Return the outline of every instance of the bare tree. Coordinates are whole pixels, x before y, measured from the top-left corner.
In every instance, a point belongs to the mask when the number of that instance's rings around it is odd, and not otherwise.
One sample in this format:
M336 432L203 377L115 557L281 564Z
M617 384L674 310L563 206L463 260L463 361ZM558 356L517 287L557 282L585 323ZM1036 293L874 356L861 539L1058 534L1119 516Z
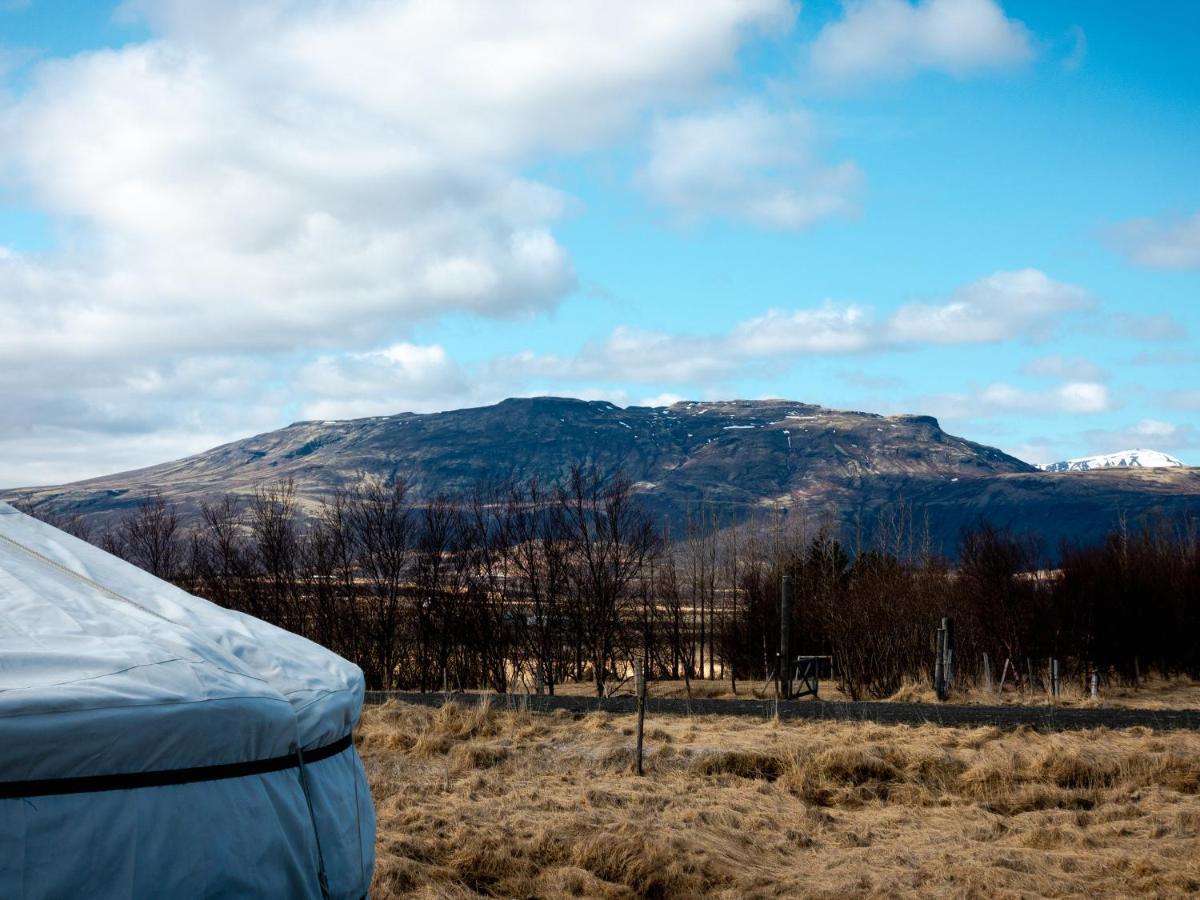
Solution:
M315 518L302 542L303 570L301 578L312 638L320 643L335 649L352 659L364 657L364 619L357 578L356 544L349 513L349 499L344 490L338 490L322 502Z
M250 508L248 525L252 536L257 575L262 594L258 607L272 620L297 633L307 633L303 604L299 595L299 573L302 557L297 518L297 501L294 484L290 479L279 484L260 488L255 492Z
M423 507L419 516L419 531L416 543L414 580L415 596L414 622L415 632L417 680L421 692L446 683L453 647L462 630L458 617L463 569L460 550L463 530L462 512L450 497L440 494Z
M174 505L167 502L160 492L155 492L143 500L135 511L122 519L117 527L117 536L120 555L159 578L169 580L177 577L182 562L183 546L178 516Z
M501 692L507 689L510 670L519 668L522 661L518 658L522 645L518 635L521 624L518 605L519 595L513 549L508 539L510 531L503 520L508 507L505 489L494 482L476 484L467 500L464 514L469 562L469 572L465 598L470 613L464 617L465 644L471 651L483 679L494 689Z
M235 494L225 494L218 500L201 502L201 523L191 531L189 568L195 591L216 603L229 608L246 610L247 581L251 576L251 552L248 547L241 502Z
M357 566L365 585L370 614L367 623L368 646L365 658L372 682L388 690L396 685L401 652L400 642L405 608L405 591L410 572L412 552L412 513L407 497L408 489L405 481L398 478L390 482L366 477L350 492L345 513L355 540Z
M641 575L644 564L656 547L657 536L648 518L634 501L630 482L620 474L606 481L595 470L572 466L566 485L559 490L559 500L573 545L571 576L581 615L581 630L588 654L597 695L603 696L606 681L617 656L633 582Z
M568 536L562 508L535 478L524 484L515 481L510 485L506 521L514 571L522 581L526 618L522 632L526 651L535 669L535 675L553 696L555 685L561 680L562 658L568 612L568 597L570 593Z

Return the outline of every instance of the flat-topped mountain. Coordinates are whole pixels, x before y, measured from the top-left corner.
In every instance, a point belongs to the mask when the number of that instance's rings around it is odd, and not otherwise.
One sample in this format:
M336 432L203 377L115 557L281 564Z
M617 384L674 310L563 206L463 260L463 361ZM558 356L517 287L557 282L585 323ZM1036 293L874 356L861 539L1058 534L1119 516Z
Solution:
M930 475L944 478L1035 471L1033 467L992 448L945 434L931 416L884 416L782 401L681 402L668 407L619 407L607 402L542 397L506 400L493 406L429 414L409 413L345 421L307 421L225 445L181 460L36 492L37 498L62 500L96 511L124 506L156 488L182 502L216 492L249 491L262 484L292 477L303 495L314 498L365 473L387 477L403 474L420 498L465 489L483 477L508 475L550 482L566 474L573 462L592 463L609 472L620 469L646 493L664 494L674 500L756 506L797 500L836 481L884 475Z
M931 416L883 416L781 400L676 403L668 407L619 407L607 402L541 397L507 400L492 406L429 414L410 413L345 421L308 421L232 443L178 461L58 487L10 491L10 497L101 520L123 512L156 490L179 504L185 516L194 514L201 500L227 492L249 494L261 486L292 478L302 499L311 502L364 475L406 477L417 500L467 489L482 479L510 476L554 482L578 462L625 474L656 513L676 517L704 505L731 521L761 510L786 510L856 529L869 528L881 507L905 501L919 518L928 510L934 538L949 551L963 526L983 516L1013 526L1033 525L1049 539L1095 536L1121 514L1196 512L1200 483L1196 470L1153 470L1166 481L1147 482L1113 471L1066 476L1044 472L996 449L947 434Z

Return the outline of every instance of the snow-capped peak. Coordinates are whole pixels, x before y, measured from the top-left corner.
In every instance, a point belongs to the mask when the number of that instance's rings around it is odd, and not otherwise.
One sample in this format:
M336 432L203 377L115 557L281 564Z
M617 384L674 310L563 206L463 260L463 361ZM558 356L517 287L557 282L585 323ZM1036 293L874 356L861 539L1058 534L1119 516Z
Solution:
M1133 449L1107 454L1072 459L1038 466L1041 470L1053 472L1084 471L1096 469L1119 468L1145 468L1180 467L1184 464L1176 458L1158 451L1142 449Z

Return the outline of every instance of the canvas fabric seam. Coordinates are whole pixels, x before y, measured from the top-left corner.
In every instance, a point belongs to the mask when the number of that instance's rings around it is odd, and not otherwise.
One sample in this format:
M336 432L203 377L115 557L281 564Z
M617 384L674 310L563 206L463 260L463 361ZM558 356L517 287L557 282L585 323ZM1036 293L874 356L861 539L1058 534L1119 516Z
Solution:
M110 598L126 603L176 627L187 628L184 625L142 605L131 599L65 566L4 534L0 534L0 540L24 552L38 561L72 577L94 588ZM228 668L220 666L210 660L200 660L203 664L221 671L258 681L270 685L266 679L252 673Z

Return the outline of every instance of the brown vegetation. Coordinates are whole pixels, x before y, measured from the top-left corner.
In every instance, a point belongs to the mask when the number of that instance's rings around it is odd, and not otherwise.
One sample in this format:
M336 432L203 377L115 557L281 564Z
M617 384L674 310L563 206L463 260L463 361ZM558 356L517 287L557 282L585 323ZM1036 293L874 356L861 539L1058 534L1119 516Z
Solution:
M391 704L366 711L357 739L377 804L379 827L374 897L616 897L1075 896L1184 896L1200 891L1200 735L1189 732L1157 733L1143 729L1055 733L838 723L793 723L721 718L651 718L647 723L647 776L632 774L633 717L540 715L453 704L439 710Z

